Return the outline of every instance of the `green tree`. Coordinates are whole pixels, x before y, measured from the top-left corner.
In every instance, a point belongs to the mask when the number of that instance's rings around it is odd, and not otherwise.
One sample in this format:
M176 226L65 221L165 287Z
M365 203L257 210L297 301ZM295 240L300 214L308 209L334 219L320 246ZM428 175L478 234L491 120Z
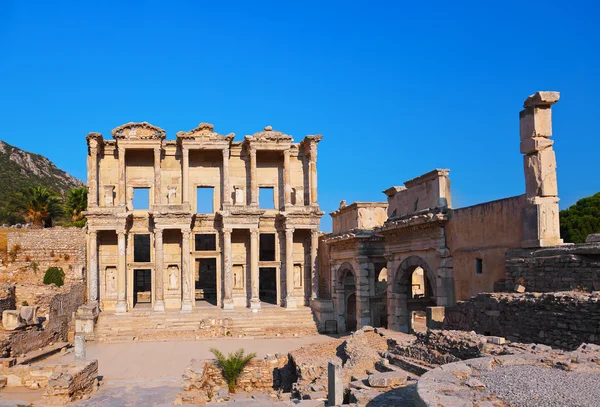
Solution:
M229 392L234 394L238 379L241 375L245 367L256 355L255 352L244 356L244 349L240 349L234 353L230 353L226 358L219 350L211 347L211 351L217 359L217 364L222 370L224 376L228 383Z
M578 202L567 209L560 211L560 228L561 236L566 242L575 243L584 243L588 234L595 233L600 233L600 192L592 196L580 199Z
M79 188L74 188L69 191L66 197L64 208L65 215L71 219L68 219L74 223L86 223L82 212L87 209L87 188L83 187Z
M2 211L5 218L11 218L20 217L26 222L32 224L34 228L48 227L52 226L52 221L62 214L62 205L59 196L53 191L43 187L27 187L20 191L11 195L8 200Z
M51 284L55 284L56 286L60 287L64 285L65 274L62 268L54 267L49 267L46 272L43 279L43 283L47 285Z

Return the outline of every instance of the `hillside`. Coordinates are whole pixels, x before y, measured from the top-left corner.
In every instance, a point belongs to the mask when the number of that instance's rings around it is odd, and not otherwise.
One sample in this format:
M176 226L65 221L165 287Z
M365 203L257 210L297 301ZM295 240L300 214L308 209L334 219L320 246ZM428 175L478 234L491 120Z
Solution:
M11 194L18 191L27 186L42 186L51 189L64 195L69 189L84 186L83 182L56 167L52 162L42 155L25 152L0 140L0 205L4 203L7 197Z

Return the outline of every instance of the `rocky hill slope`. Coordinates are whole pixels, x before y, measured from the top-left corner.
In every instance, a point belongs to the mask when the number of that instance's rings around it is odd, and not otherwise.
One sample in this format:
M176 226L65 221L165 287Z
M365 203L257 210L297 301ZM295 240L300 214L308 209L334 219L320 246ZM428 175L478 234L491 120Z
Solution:
M0 140L0 205L4 202L9 195L20 190L25 187L30 186L42 186L53 190L64 195L69 189L84 186L83 182L75 178L64 171L59 169L49 160L45 157L40 155L23 151Z

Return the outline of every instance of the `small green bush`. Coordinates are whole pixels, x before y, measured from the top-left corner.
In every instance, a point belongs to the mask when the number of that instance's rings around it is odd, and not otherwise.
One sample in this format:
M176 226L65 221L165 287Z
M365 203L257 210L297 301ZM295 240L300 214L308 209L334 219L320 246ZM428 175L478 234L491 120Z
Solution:
M21 305L24 306L29 306L29 303L25 300L23 300Z
M228 388L230 393L234 393L236 388L238 379L243 372L244 368L256 355L255 352L244 356L244 349L240 349L233 353L229 353L226 358L221 352L214 348L210 348L211 351L217 359L217 364L222 370L224 376L228 383Z
M62 268L54 267L49 267L46 272L43 279L43 283L48 285L50 284L54 284L59 287L64 285L65 274Z

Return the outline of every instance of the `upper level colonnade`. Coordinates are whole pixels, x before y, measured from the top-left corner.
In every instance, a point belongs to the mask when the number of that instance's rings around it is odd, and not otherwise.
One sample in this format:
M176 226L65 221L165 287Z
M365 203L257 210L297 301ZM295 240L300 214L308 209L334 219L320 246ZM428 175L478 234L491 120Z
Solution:
M284 211L294 210L299 207L317 207L317 174L316 169L317 145L321 139L321 135L308 135L300 143L294 143L292 137L267 126L264 130L245 137L243 141L235 142L233 133L226 135L216 133L212 124L202 123L193 130L177 133L176 140L166 140L166 131L147 122L123 124L112 131L113 140L105 140L100 133L89 133L86 138L88 146L88 208L125 208L129 210L168 210L175 207L181 211L195 213L214 213L225 210L232 206L247 206Z

